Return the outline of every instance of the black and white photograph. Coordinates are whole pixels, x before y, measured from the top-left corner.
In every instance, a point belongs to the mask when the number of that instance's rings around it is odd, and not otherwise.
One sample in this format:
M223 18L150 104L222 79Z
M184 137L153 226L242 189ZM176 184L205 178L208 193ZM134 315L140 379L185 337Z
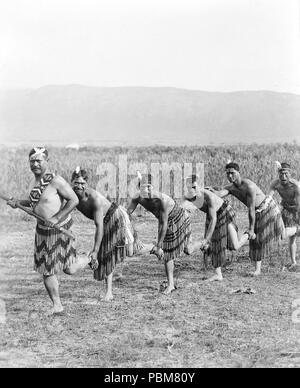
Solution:
M100 368L99 383L129 385L164 383L200 384L200 370L206 368L300 368L300 0L0 0L0 348L0 368Z

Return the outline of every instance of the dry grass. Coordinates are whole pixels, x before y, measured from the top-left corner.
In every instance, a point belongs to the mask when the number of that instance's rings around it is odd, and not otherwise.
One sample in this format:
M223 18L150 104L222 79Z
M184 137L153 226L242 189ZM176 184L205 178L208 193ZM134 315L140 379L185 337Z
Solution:
M60 276L61 294L66 311L64 316L48 318L46 314L51 306L39 276L31 271L34 224L32 220L15 223L8 220L0 226L0 269L3 279L2 292L7 308L7 323L0 327L0 367L11 367L295 367L300 366L300 325L292 322L292 300L300 297L299 282L299 273L280 272L280 261L275 254L270 261L264 265L264 275L259 279L248 278L246 274L252 267L247 258L246 250L233 257L233 262L225 272L225 281L220 284L208 284L200 280L206 275L201 269L201 256L185 257L176 264L179 289L170 296L164 296L159 291L160 284L164 279L163 265L150 255L127 260L123 267L123 280L115 283L115 300L107 304L98 300L104 293L104 285L93 280L91 271L87 269L74 277ZM76 224L79 251L88 251L93 237L93 223ZM151 218L144 219L140 218L137 223L137 227L144 242L151 242L156 233L156 222ZM257 294L230 295L230 289L246 286L257 290ZM194 225L195 237L202 232L202 223ZM286 246L280 250L280 256L288 260Z
M127 155L128 163L139 162L146 163L149 169L151 163L173 162L182 163L204 163L205 169L205 185L221 186L227 183L224 167L229 158L239 162L244 176L254 180L263 190L268 190L271 180L277 177L274 160L288 161L292 164L295 174L294 178L299 178L297 171L300 171L300 145L294 144L286 144L258 145L213 146L167 147L162 146L152 147L115 147L111 148L99 147L93 147L83 148L78 151L59 148L49 147L50 163L50 170L58 173L68 180L77 165L84 167L89 173L91 186L96 188L99 178L97 174L97 169L100 164L109 162L118 167L118 155ZM29 170L27 148L2 148L1 153L1 166L0 183L1 191L19 198L26 194L32 175ZM1 214L6 212L5 202L0 201L0 210ZM235 207L240 207L238 201L234 201ZM128 176L129 181L134 177Z

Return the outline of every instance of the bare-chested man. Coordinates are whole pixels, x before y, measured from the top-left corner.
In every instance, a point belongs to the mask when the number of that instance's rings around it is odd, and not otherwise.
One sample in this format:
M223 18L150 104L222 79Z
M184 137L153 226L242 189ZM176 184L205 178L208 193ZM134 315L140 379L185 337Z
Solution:
M23 200L16 200L12 198L8 203L11 207L15 208L17 202L26 207L31 207L36 214L42 217L47 221L60 226L70 231L73 223L70 214L77 205L78 200L71 187L61 176L51 173L48 168L48 151L43 147L38 147L31 150L29 154L30 169L34 175L34 179L31 185L30 193L28 198ZM83 268L89 263L89 259L85 257L76 257L76 250L72 239L55 229L48 227L45 223L38 221L36 229L35 239L34 260L34 270L43 275L45 287L53 304L52 314L60 314L63 310L59 293L59 284L56 276L60 271L64 271L67 275L72 275L78 270Z
M78 168L72 173L72 187L79 200L77 209L88 218L94 221L96 229L93 248L89 255L93 263L96 259L98 263L98 267L94 272L94 278L99 281L106 280L106 294L103 300L108 301L113 300L112 283L113 273L116 265L122 261L126 255L126 220L122 210L114 203L112 203L101 194L88 186L88 176L85 170Z
M164 259L166 273L168 284L164 292L166 295L171 293L175 289L174 278L174 259L181 256L184 252L187 253L188 245L191 232L191 226L190 219L185 209L179 207L172 198L167 195L154 190L152 183L152 177L149 173L140 177L138 191L132 198L127 210L131 215L139 204L154 215L158 220L158 239L157 243L152 249L150 253L155 255L160 259Z
M282 239L285 235L285 231L279 207L271 197L267 197L255 183L248 179L242 178L240 174L240 169L237 163L230 162L226 166L226 173L230 184L220 191L215 192L223 198L230 194L237 198L248 208L249 226L248 232L250 243L250 259L256 263L256 268L253 276L261 275L261 262L269 255L272 244Z
M248 234L244 233L239 241L238 236L238 228L236 224L236 220L235 213L228 201L224 200L209 190L205 189L201 189L197 182L197 177L194 175L190 177L186 181L188 191L185 200L192 203L198 209L207 214L205 229L205 235L204 240L199 243L201 244L194 244L191 248L191 252L198 248L204 251L205 255L211 256L213 265L216 272L208 281L223 281L222 267L226 259L226 249L233 250L238 250L247 242L249 238ZM184 206L185 202L181 205Z
M300 223L300 183L291 177L291 168L290 164L286 163L281 163L278 169L279 179L275 180L271 185L269 194L272 198L276 191L278 192L282 200L281 204L282 206L282 218L286 228L294 227L298 228ZM295 234L289 237L289 246L291 261L293 266L297 265L296 256L296 252L297 248L296 239L297 235Z

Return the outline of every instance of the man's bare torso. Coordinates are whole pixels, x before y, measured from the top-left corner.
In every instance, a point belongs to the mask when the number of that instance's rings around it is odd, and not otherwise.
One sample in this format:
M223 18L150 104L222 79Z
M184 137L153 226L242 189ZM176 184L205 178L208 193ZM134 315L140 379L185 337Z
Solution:
M232 195L241 201L244 205L248 206L249 204L249 190L250 186L254 188L255 190L255 207L258 208L264 200L265 200L266 196L262 191L255 183L248 179L243 179L241 183L241 185L237 186L233 184L226 186L226 188L229 192Z
M151 198L144 198L138 195L137 198L137 202L147 210L153 214L157 219L159 219L162 211L166 209L168 216L173 209L175 205L175 203L173 199L165 194L156 192L154 194L153 192Z
M204 189L204 202L202 199L202 206L197 208L207 214L209 210L209 208L213 206L215 209L217 213L220 208L221 208L224 202L224 200L215 194L211 192L208 190ZM197 202L195 202L196 207L197 206Z
M55 176L47 187L42 194L40 199L37 205L34 210L35 213L40 216L47 220L51 218L60 211L64 204L64 200L60 196L55 185L55 180L58 178ZM39 185L40 181L34 181L31 185L30 190Z
M296 198L298 194L299 190L299 182L293 179L291 179L288 184L284 185L280 182L280 180L275 181L274 186L273 186L275 191L276 190L279 194L282 199L282 205L285 206L285 205L290 206L296 206Z
M77 209L88 218L92 220L94 220L94 214L97 209L97 206L101 206L103 214L103 218L105 216L108 210L111 206L111 202L107 200L104 196L95 190L94 190L90 188L86 189L86 196L82 199L79 202Z

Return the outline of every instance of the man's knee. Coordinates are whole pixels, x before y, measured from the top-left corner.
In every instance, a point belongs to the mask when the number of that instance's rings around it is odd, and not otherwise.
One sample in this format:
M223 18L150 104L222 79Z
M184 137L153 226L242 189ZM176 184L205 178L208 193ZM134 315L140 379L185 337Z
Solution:
M76 268L72 266L70 267L68 267L63 270L63 272L67 275L71 276L75 274L76 272Z

